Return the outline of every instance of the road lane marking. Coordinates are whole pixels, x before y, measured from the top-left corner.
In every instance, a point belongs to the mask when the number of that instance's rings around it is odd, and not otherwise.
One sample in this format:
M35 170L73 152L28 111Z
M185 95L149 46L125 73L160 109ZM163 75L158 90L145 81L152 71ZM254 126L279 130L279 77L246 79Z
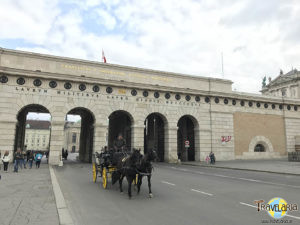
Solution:
M178 168L174 167L171 167L172 169L186 172L190 172L198 174L206 175L211 176L215 176L219 177L235 179L239 180L243 180L251 182L266 184L273 185L283 186L295 188L299 189L300 187L300 186L286 184L280 183L276 183L270 182L259 180L252 179L239 177L230 176L218 174L213 174L204 172L200 172L186 169L186 171L183 169Z
M205 192L199 190L193 189L191 189L191 191L199 193L206 195L213 196L213 194Z
M239 203L242 205L243 205L255 208L257 209L257 206L252 205L242 202ZM300 221L300 217L295 216L287 214L284 216L290 217L295 219L299 219Z
M298 219L300 220L300 217L294 216L287 214L285 216L293 218Z
M257 208L257 206L252 205L242 202L239 203L242 205L249 206L250 207Z
M161 181L162 183L170 185L175 186L175 184L165 181Z
M243 180L255 182L262 182L264 181L252 179L244 178L239 178L237 179Z

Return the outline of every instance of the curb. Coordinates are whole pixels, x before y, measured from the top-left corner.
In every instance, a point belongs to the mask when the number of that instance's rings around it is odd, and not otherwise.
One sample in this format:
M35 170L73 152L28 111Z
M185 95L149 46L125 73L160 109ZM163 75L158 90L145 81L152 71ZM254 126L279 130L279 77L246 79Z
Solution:
M181 163L182 165L197 166L201 167L216 168L226 169L237 170L247 171L258 172L269 173L278 174L287 175L300 176L300 174L291 173L281 172L271 171L263 170L259 170L243 168L238 168L222 166L215 166L201 165L197 164L199 165L194 164L182 163Z
M58 212L60 225L74 225L73 221L68 208L66 204L65 200L60 187L53 169L52 166L49 166L50 173L53 190L55 197L57 210Z

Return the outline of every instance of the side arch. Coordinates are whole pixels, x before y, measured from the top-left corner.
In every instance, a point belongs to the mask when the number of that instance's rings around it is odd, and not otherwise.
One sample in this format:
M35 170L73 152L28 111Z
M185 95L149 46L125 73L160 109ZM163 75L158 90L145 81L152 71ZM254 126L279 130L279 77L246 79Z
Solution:
M274 152L273 146L269 139L264 136L256 136L252 138L249 145L248 152L254 152L255 146L259 144L263 145L266 151L264 152Z

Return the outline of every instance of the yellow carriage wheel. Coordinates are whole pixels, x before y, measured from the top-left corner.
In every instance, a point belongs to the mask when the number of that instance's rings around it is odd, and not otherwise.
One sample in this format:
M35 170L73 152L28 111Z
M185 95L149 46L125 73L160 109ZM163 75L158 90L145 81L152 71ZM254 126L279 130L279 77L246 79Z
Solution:
M107 187L107 171L105 167L104 167L102 171L102 185L105 190Z
M94 162L92 166L93 176L93 182L96 182L97 178L97 170L96 165Z

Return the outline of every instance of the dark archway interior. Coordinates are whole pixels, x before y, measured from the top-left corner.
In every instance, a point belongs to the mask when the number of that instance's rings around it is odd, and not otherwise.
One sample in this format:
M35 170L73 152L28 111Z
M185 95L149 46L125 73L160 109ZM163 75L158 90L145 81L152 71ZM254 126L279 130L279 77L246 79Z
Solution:
M153 113L148 116L145 121L144 140L144 153L146 153L148 149L154 149L157 153L159 160L159 161L163 162L164 160L164 147L165 143L164 136L164 124L163 120L159 114L155 113Z
M181 156L181 160L184 161L195 161L195 147L194 124L192 120L192 119L187 116L182 116L178 122L177 141L177 151ZM185 141L189 141L189 147L185 149Z
M22 151L26 150L24 145L25 139L26 121L28 113L32 112L39 113L49 113L49 111L43 106L35 104L31 104L31 105L26 106L20 110L17 116L17 121L15 135L14 151L15 151L20 147Z
M75 108L68 112L68 115L79 115L81 118L80 140L79 143L79 160L83 162L86 162L91 163L92 161L93 148L94 128L94 117L92 113L88 110L84 108ZM69 153L72 149L68 149Z
M257 144L254 149L254 152L265 152L265 147L261 144Z
M126 112L122 111L114 111L109 117L109 126L108 145L108 149L113 148L113 143L114 141L120 133L122 135L126 142L126 146L129 151L131 148L131 124L132 122L129 116Z

